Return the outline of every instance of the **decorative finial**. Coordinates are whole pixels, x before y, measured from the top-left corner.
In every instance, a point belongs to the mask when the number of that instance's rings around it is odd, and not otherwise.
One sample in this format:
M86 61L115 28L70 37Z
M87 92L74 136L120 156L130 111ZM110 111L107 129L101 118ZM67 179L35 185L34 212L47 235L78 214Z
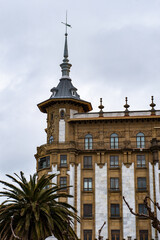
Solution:
M124 113L125 111L125 116L129 116L129 112L128 108L131 106L127 104L129 103L126 102L128 102L128 98L126 96L125 98L125 105L124 106L125 110Z
M64 57L63 62L60 66L62 69L62 77L64 77L64 76L68 78L69 77L70 67L73 66L69 63L68 56L68 50L67 35L68 37L67 31L67 27L71 27L72 26L68 24L67 21L67 10L66 13L66 23L62 22L60 23L63 23L65 26L65 40L64 51L64 55L63 55Z
M151 110L151 115L155 115L155 108L153 108L157 105L154 103L154 98L155 97L151 96L151 104L150 105L151 109L150 112Z
M103 117L103 110L101 110L105 107L102 105L102 98L100 98L100 105L97 107L100 109L99 114L100 117Z

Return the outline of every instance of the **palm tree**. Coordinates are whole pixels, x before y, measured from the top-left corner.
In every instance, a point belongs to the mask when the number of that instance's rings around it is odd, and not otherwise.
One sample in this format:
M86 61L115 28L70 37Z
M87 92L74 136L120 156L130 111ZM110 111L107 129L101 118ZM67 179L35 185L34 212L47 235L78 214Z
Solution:
M49 175L44 175L39 179L37 181L37 175L30 176L30 180L28 182L25 178L23 172L20 172L20 176L16 174L16 178L10 175L5 175L8 177L16 184L12 184L4 181L0 181L3 185L8 186L4 190L0 192L0 196L7 197L7 199L0 206L0 239L5 240L13 240L17 239L26 240L43 240L47 237L53 235L59 240L67 240L69 235L73 239L78 239L73 229L74 220L79 221L79 218L76 214L76 209L72 207L72 206L65 202L58 201L59 197L67 198L71 196L61 191L65 187L60 187L56 185L51 184L52 179L55 177L55 174ZM49 184L50 188L46 189Z

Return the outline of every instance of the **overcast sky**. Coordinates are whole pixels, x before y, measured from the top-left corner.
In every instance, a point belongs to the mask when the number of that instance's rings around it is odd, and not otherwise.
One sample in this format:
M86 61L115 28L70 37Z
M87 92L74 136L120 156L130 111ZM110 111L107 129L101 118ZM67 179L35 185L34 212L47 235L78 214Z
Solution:
M99 97L103 98L104 111L110 111L123 110L124 100L125 96L129 97L130 110L150 109L150 97L154 94L156 106L156 110L160 108L160 0L80 0L82 1L72 0L0 0L0 118L0 178L3 180L6 173L12 174L21 170L27 175L36 172L34 155L37 146L46 143L46 135L44 131L46 127L46 115L40 112L37 107L37 104L49 98L51 94L50 89L57 86L61 75L61 71L59 65L62 61L63 57L64 39L64 32L65 28L61 21L65 21L65 13L68 9L68 23L72 25L72 28L68 30L69 60L72 65L71 72L72 83L77 88L81 98L92 103L94 111L98 111Z

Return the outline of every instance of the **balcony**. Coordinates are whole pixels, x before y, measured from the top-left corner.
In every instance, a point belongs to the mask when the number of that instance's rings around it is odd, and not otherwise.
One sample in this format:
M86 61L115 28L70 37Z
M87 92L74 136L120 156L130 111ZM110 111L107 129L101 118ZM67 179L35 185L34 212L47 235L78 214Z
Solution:
M145 141L144 148L141 148L137 147L137 142L135 141L123 140L119 139L119 142L114 145L111 146L110 140L102 141L93 141L90 145L86 146L84 142L85 141L77 142L73 141L67 142L55 142L55 141L50 144L45 144L40 146L41 150L43 148L48 151L46 152L56 149L61 149L65 150L72 149L89 151L102 150L114 151L123 150L127 151L128 150L135 150L142 151L146 149L150 149L151 145L151 142L149 141Z

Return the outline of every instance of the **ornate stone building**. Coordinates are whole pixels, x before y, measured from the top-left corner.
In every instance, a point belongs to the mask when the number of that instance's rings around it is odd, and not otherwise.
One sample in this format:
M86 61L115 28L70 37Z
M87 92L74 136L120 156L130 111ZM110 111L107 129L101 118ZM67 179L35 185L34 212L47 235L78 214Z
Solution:
M128 111L129 106L126 98L125 110L117 112L103 112L102 101L99 106L100 112L91 112L92 108L91 103L81 99L69 76L71 65L68 59L67 32L65 38L64 56L63 63L60 65L62 70L62 76L57 87L51 89L52 94L50 98L38 105L41 112L46 113L47 117L47 142L39 147L35 156L37 161L37 171L39 176L46 174L56 173L55 182L62 186L70 185L72 186L68 191L74 197L68 200L71 205L75 206L81 219L81 224L75 224L75 230L80 239L91 240L98 238L98 231L106 221L102 231L103 239L116 240L122 239L131 240L143 240L160 239L156 230L152 228L149 220L131 215L122 198L124 196L136 212L146 212L143 202L143 200L147 194L155 201L160 201L159 181L160 137L160 112L154 109L155 105L152 97L151 110L145 111Z

